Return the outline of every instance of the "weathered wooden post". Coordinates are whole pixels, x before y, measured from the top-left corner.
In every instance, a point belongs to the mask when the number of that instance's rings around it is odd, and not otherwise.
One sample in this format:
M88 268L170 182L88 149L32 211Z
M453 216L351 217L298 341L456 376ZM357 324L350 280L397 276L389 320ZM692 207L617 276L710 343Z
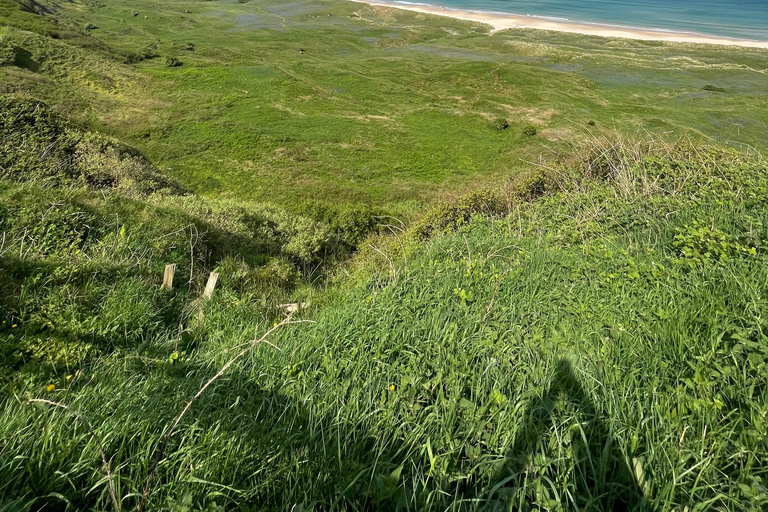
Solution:
M291 314L301 312L304 308L307 303L295 303L281 304L276 307L283 309L286 313Z
M176 268L176 264L169 264L165 266L163 282L161 289L166 290L171 290L173 286L173 281L175 273Z
M217 272L211 272L205 288L203 294L203 299L210 299L216 286L219 275Z

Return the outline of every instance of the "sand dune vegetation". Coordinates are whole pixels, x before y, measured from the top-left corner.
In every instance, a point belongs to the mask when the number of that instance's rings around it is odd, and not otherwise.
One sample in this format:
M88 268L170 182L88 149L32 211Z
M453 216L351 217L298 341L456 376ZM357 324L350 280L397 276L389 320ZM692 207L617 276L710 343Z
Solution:
M768 508L768 164L768 102L764 102L768 53L763 49L605 38L527 29L494 32L479 23L339 0L271 1L128 0L124 2L0 0L0 511L416 510L751 511Z

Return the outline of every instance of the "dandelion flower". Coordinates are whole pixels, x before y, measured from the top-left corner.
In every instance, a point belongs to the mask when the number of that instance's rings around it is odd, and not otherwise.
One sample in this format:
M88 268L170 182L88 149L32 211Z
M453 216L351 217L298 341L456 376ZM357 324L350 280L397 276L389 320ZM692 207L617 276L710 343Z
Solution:
M390 391L394 391L395 389L395 385L393 384L389 386L389 389Z
M12 324L12 328L17 328L17 324Z
M53 384L51 384L46 387L47 392L51 392L55 389L55 385Z
M72 376L73 375L67 375L66 377L66 381L67 381L71 380Z

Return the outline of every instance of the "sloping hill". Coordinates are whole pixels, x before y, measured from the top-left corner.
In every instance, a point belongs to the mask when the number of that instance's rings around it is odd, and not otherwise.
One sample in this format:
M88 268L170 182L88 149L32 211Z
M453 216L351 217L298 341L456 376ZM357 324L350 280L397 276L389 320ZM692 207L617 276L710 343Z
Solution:
M768 274L768 167L756 151L766 147L765 52L517 31L488 34L485 26L333 0L214 2L194 0L68 1L0 0L0 510L502 510L762 510L768 507ZM750 151L748 155L701 144L707 137ZM168 264L177 265L173 290L160 288ZM210 298L203 293L213 271L220 277ZM688 133L695 138L672 146L665 142ZM625 138L640 128L644 143Z
M210 271L225 269L218 291L236 290L243 296L249 296L256 315L279 315L273 304L286 301L287 293L311 279L320 279L334 262L346 257L373 224L371 211L363 209L338 211L312 210L302 216L271 205L200 199L157 170L140 152L110 137L72 127L43 103L0 96L0 270L2 293L0 315L0 331L4 340L0 352L4 366L17 370L26 363L43 364L47 371L65 366L71 372L91 356L177 335L188 314L182 307L200 294ZM176 264L177 287L171 294L159 290L165 265ZM0 377L4 384L15 378L11 372Z
M657 150L607 143L583 159L534 173L497 195L509 199L507 212L486 218L455 207L425 241L422 228L358 257L364 272L313 317L317 323L293 327L246 356L202 395L167 445L149 497L152 509L174 510L179 501L196 510L228 506L267 508L425 509L670 510L696 506L752 511L766 505L768 343L765 336L768 304L766 197L768 173L764 162L692 144ZM47 396L68 403L95 425L113 465L124 506L135 505L143 485L164 431L192 395L250 339L267 330L235 291L206 309L204 336L178 356L171 338L150 338L113 356L98 357L74 375L16 381L15 396ZM3 406L3 493L17 504L58 492L79 508L109 500L91 434L68 421L66 414L8 399ZM46 395L44 387L50 380L57 388ZM35 503L59 503L50 496Z
M481 185L501 184L533 163L606 132L645 133L672 140L688 135L739 148L754 147L761 151L768 147L768 109L764 91L768 58L765 50L621 40L530 30L510 30L488 35L489 26L339 0L252 0L247 2L188 0L132 0L124 2L38 0L47 9L42 16L19 10L0 10L0 55L0 91L42 99L58 112L91 129L111 135L141 150L152 162L198 194L271 202L287 207L309 200L374 205L401 217L417 217L436 200L463 195Z

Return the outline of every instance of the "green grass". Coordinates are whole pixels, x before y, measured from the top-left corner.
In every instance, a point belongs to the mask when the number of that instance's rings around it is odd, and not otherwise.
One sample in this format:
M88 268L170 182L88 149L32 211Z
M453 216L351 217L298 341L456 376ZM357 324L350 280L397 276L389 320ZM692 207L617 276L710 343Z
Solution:
M58 5L51 16L70 23L103 49L99 53L67 39L52 40L13 29L4 39L28 52L39 69L0 67L0 83L6 91L34 95L86 125L111 134L142 149L155 164L198 193L291 204L309 199L382 206L399 215L412 215L436 199L455 196L483 184L501 183L532 161L589 138L589 133L647 131L673 140L684 134L709 137L720 143L765 149L768 113L763 100L767 55L761 50L614 40L523 30L505 31L490 36L482 25L344 2L313 0L285 5L268 1L239 3L135 0L127 4L77 2ZM536 137L520 137L528 124L539 128ZM508 120L506 131L493 128L497 117ZM183 66L166 68L167 57L181 60ZM99 28L82 31L87 22Z
M211 270L223 273L219 288L245 294L255 310L269 318L278 314L273 304L287 302L287 296L313 280L322 282L338 262L344 260L374 227L374 213L370 209L311 206L298 215L276 206L196 197L160 173L142 154L112 138L73 128L42 103L0 96L0 241L2 292L0 361L12 371L0 376L4 386L19 368L41 362L48 371L78 365L93 355L142 344L152 338L179 334L179 326L190 313ZM160 292L158 284L167 264L176 264L178 288L172 293Z
M203 394L171 438L150 494L150 510L286 509L295 508L389 509L698 510L759 510L766 505L767 426L766 271L768 174L764 163L693 145L654 151L606 145L587 159L539 174L539 200L517 201L502 216L473 218L419 243L410 235L379 247L396 262L391 269L380 254L379 271L349 281L311 317L316 324L289 327L249 354ZM234 349L271 325L241 289L227 288L206 306L202 327L187 319L199 335L191 346L169 329L113 351L88 358L76 368L60 365L46 372L27 366L13 376L2 411L2 493L9 507L109 508L106 484L93 438L64 412L24 401L35 396L61 401L86 416L103 440L124 509L135 507L162 436L186 401L235 354ZM129 289L118 301L141 295Z
M110 482L121 510L136 510L146 487L148 510L595 510L754 511L768 507L768 338L768 168L758 153L766 148L765 51L602 39L522 30L489 35L481 25L332 1L222 3L162 1L44 3L44 16L0 0L0 92L0 146L0 511L111 510ZM282 327L214 380L163 443L186 403L244 347L284 318L284 303L305 302L297 318L314 322ZM160 290L163 268L177 264L175 290ZM210 271L221 273L211 299L201 296ZM52 400L70 409L51 407L34 399ZM112 477L104 472L100 443Z

